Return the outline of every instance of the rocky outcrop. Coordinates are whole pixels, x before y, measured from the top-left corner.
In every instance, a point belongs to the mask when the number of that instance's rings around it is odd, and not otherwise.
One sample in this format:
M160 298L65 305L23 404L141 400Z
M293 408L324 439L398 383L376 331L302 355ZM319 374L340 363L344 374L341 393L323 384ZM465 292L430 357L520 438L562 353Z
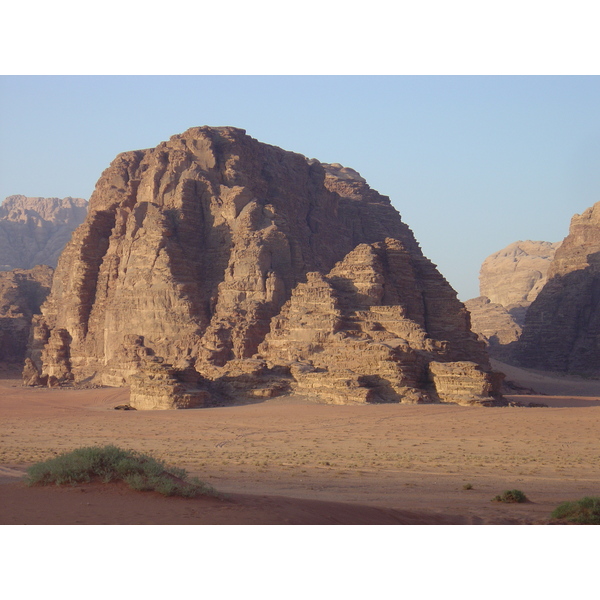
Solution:
M335 401L378 400L414 401L436 399L428 392L433 384L427 365L433 360L444 362L469 361L489 373L487 354L470 330L468 314L450 286L421 251L413 235L386 197L371 189L357 172L337 164L326 164L258 142L237 128L192 128L153 149L120 154L97 182L86 220L76 231L59 260L52 290L33 335L38 349L30 355L42 374L90 380L111 385L127 384L146 368L138 356L141 346L168 365L191 359L197 370L225 394L267 397L298 385L319 372L319 326L328 342L346 336L336 347L323 345L323 351L346 356L359 392L345 396L324 390L315 394ZM295 324L294 310L307 315L305 321ZM379 364L374 372L362 366L366 360ZM314 296L315 308L304 310L303 303ZM290 359L303 336L310 340ZM326 366L334 377L342 362ZM382 381L387 371L395 373L389 385ZM286 342L278 335L288 330L293 333ZM318 312L322 293L325 313Z
M87 200L68 197L63 199L53 198L30 198L18 195L6 197L0 208L0 270L29 269L41 264L56 267L59 255L70 238L73 230L84 221L87 211Z
M460 305L451 303L451 290L440 275L430 270L429 277L417 277L431 264L421 256L412 256L399 240L387 238L382 242L359 245L325 276L317 272L307 273L307 282L298 285L278 316L273 319L270 331L259 348L259 355L272 365L288 365L300 392L314 395L333 403L368 402L397 402L414 403L453 399L458 402L475 403L484 398L488 403L498 390L489 372L478 372L476 384L465 364L477 369L488 360L482 348L468 329L466 312ZM443 361L447 370L456 373L457 382L451 391L436 378L435 361ZM488 387L478 385L488 378ZM469 359L476 362L454 363ZM470 393L476 387L477 394ZM455 393L460 387L462 394Z
M479 275L481 296L470 300L465 303L471 315L472 328L488 346L490 354L497 359L510 362L517 341L520 337L528 308L544 286L547 279L547 272L556 251L561 244L526 240L516 242L489 256L483 263Z
M486 406L503 405L503 400L499 392L505 375L498 372L486 372L478 365L472 362L465 361L461 362L440 362L432 361L429 365L429 369L437 397L441 400L466 405L474 405L478 404Z
M0 363L23 364L30 334L32 316L40 311L40 307L50 291L53 269L46 266L38 266L30 270L17 269L12 271L0 272Z
M600 372L600 203L597 203L582 214L572 217L569 233L556 253L548 271L548 281L527 312L525 324L515 358L521 366L554 371L597 376Z
M209 392L202 388L202 378L195 370L190 363L182 368L176 368L169 364L164 363L160 358L153 357L142 361L139 370L129 378L131 389L129 406L137 410L177 409L196 408L204 406L210 402L211 396Z

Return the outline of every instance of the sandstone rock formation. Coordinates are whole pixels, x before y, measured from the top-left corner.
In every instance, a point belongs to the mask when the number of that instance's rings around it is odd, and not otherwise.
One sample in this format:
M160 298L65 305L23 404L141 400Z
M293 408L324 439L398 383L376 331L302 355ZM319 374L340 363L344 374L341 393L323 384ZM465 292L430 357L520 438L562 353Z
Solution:
M517 349L516 358L519 364L528 367L554 371L597 376L600 372L600 201L580 215L572 217L569 233L556 253L548 271L548 281L528 310L522 336Z
M480 272L480 294L490 299L492 303L500 304L510 311L515 306L529 305L536 298L546 281L548 268L560 243L527 240L515 242L503 249L491 255L483 262Z
M92 379L103 384L142 386L139 376L148 366L147 356L161 357L168 366L191 362L209 383L210 393L267 397L299 386L328 401L450 401L490 403L498 392L484 347L470 330L468 313L434 265L424 257L412 233L386 197L371 189L357 172L337 164L329 165L255 141L241 129L200 127L189 130L150 150L127 152L118 156L98 181L85 222L76 231L60 258L50 295L35 328L30 357L42 375L56 377L59 381ZM465 395L447 393L431 362L439 362L465 375ZM153 367L166 388L181 380L180 367ZM138 407L147 402L138 396Z
M19 195L7 197L0 207L0 270L27 269L43 264L55 267L59 256L75 228L84 221L87 211L87 201L79 198L29 198Z
M195 408L206 405L211 400L211 395L206 389L202 389L202 378L191 364L179 369L165 363L157 357L143 361L140 369L130 377L129 382L131 386L130 401L130 406L138 410L172 409Z
M501 360L511 361L516 342L520 337L528 308L546 283L548 269L560 242L555 243L526 240L515 242L486 258L482 265L479 276L481 297L469 300L465 303L471 315L472 329L487 343L491 355Z
M387 237L383 242L358 245L325 276L317 272L308 272L306 283L299 283L279 315L273 319L270 331L259 348L259 354L273 365L288 365L300 392L312 393L333 403L364 402L427 402L433 399L456 401L461 394L449 390L445 380L440 386L441 360L449 372L460 373L458 388L464 391L463 403L489 402L493 385L478 367L487 360L481 346L473 340L464 313L456 312L451 329L443 308L451 303L453 292L442 278L433 276L430 263L422 256L412 256L400 241ZM431 278L415 276L428 270Z
M30 334L31 321L34 314L39 313L40 307L50 291L53 269L47 266L38 266L30 270L24 270L18 269L6 272L0 272L0 363L23 364Z

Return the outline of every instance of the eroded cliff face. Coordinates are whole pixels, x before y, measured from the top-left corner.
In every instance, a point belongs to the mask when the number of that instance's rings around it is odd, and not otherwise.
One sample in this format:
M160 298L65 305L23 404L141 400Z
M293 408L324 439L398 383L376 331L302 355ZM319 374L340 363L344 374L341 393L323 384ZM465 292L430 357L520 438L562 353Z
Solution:
M144 368L143 353L164 359L165 369L190 360L202 375L213 382L226 381L230 391L239 382L266 395L298 385L282 340L274 341L289 317L290 303L302 303L303 290L325 275L334 295L353 294L354 286L367 290L342 305L343 319L366 319L364 328L381 326L397 339L404 338L419 365L419 373L400 389L418 390L394 395L393 400L416 401L422 388L433 389L426 365L432 360L471 362L487 374L490 369L486 353L470 331L468 314L452 289L422 253L411 232L387 198L372 190L357 172L337 164L326 165L257 141L238 128L192 128L153 149L120 154L102 175L91 198L87 220L75 232L59 261L52 290L35 330L36 350L31 357L42 373L62 379L93 380L110 385L123 385ZM382 360L399 365L390 369L402 370L401 352L391 348ZM303 368L311 369L319 350L302 354ZM355 373L372 376L356 355ZM317 335L310 324L302 326L306 337ZM353 340L349 335L346 354L352 354ZM278 377L289 380L289 385L273 383ZM426 389L421 398L436 399ZM357 387L372 385L367 379Z
M582 214L572 217L569 233L556 253L548 271L548 281L528 310L522 335L516 353L517 362L526 367L588 375L600 375L600 203L597 203Z
M59 256L75 228L84 221L87 211L87 201L79 198L31 198L20 195L7 197L0 207L0 270L31 269L38 265L47 265L56 267Z
M333 403L364 402L396 402L415 403L447 400L467 404L490 403L496 390L495 383L484 371L487 367L487 358L482 345L476 341L468 326L466 311L453 303L451 289L441 277L433 272L431 263L419 255L412 255L400 241L388 237L382 242L358 245L326 275L315 272L307 273L307 282L298 285L278 316L273 319L271 328L258 352L272 366L288 365L296 382L298 392L316 395ZM448 389L448 380L439 377L441 363L460 380L455 386L461 393Z
M52 280L53 269L47 266L38 266L30 270L17 269L4 272L0 271L0 363L19 365L23 364L30 335L31 321L34 314L39 313L41 305L49 294Z

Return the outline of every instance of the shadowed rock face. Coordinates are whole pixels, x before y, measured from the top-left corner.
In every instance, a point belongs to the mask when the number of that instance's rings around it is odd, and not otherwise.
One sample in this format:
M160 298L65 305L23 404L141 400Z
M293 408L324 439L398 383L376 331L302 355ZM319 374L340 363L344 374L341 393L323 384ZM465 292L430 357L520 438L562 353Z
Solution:
M582 214L572 217L569 233L556 253L548 272L548 281L536 299L529 308L516 356L518 363L526 367L589 375L600 375L600 203L597 203Z
M472 330L487 344L490 355L495 358L509 362L511 361L515 345L522 333L522 328L517 319L501 304L491 302L489 298L482 296L464 302L471 315Z
M0 207L0 270L29 269L42 264L56 267L59 256L75 228L84 221L87 211L87 201L79 198L33 198L17 195L6 198Z
M31 357L44 375L122 385L143 368L140 347L174 365L191 361L203 376L216 382L227 380L230 389L242 380L262 397L290 387L273 381L286 375L292 388L296 385L281 338L275 351L275 333L289 317L290 303L301 306L303 290L327 274L333 304L340 303L344 324L354 319L360 329L381 327L404 341L420 369L408 389L432 388L427 366L431 360L472 362L485 372L491 370L483 346L470 331L468 313L433 264L424 257L413 235L386 197L371 189L357 172L337 164L328 165L254 140L241 129L200 127L189 130L150 150L127 152L118 156L98 181L85 222L76 231L59 260L52 290L36 328L38 354ZM353 363L357 386L367 389L383 371L370 372L359 359ZM311 369L319 349L305 349L298 370ZM381 360L396 363L401 351L384 348ZM400 391L392 399L415 402L419 391L404 396ZM306 337L314 336L313 325L302 324ZM164 371L164 381L179 378L177 372ZM318 311L309 298L308 316ZM424 390L423 399L436 399Z
M53 269L47 266L38 266L30 270L17 269L12 271L0 272L0 363L22 364L24 360L29 338L33 314L39 313L40 307L50 291Z

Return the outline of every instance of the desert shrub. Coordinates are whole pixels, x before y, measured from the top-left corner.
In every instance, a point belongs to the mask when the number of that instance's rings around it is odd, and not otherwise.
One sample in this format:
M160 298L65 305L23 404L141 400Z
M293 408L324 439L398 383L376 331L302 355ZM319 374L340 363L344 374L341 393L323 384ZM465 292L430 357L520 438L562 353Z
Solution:
M519 490L516 489L512 490L508 490L504 492L500 495L494 496L493 501L509 503L519 503L528 502L528 499L524 493Z
M473 485L471 483L467 483L463 485L463 490L469 490L473 489Z
M36 464L28 469L26 480L28 485L54 485L74 484L99 480L104 482L117 481L124 481L133 489L143 491L155 491L168 496L173 495L192 497L202 494L207 495L214 495L216 491L196 478L189 478L187 473L183 468L167 467L165 463L150 456L129 450L125 450L110 445L102 447L86 447L62 454L50 460Z
M564 502L557 507L551 514L551 519L565 520L573 523L582 524L593 524L600 525L600 497L585 497L576 501Z

